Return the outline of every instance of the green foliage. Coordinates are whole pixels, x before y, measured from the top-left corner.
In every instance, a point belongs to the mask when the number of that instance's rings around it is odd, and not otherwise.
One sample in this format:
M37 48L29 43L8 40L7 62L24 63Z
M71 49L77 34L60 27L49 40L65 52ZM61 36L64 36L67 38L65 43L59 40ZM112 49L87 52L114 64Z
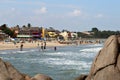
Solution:
M29 22L27 26L29 29L31 26L31 24Z
M120 34L120 31L108 31L110 30L107 31L103 30L105 31L100 31L94 32L93 37L96 38L107 38L112 35L116 35Z
M0 28L3 32L7 34L11 37L15 36L14 35L14 31L12 31L8 28L6 24L2 24L4 25L0 26Z
M96 28L92 28L92 32L98 32L99 30L95 27Z
M91 35L84 34L80 32L78 32L78 37L87 38L107 38L112 35L120 35L120 31L113 31L107 30L109 31L103 30L105 31L100 31L100 30L96 28L92 28L92 30L88 32L92 33L91 34Z

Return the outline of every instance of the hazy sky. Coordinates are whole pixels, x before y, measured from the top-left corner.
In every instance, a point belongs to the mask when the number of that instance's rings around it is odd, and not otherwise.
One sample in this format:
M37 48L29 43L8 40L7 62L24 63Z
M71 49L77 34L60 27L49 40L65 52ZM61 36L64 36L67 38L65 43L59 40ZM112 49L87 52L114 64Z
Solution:
M26 25L30 22L32 26L39 26L39 27L43 26L48 28L51 27L61 30L66 29L72 31L84 31L91 30L91 28L96 27L100 30L112 30L117 31L115 30L120 30L120 0L0 0L0 25L5 24L6 24L9 26L14 26L18 24L18 25L23 26L21 25Z

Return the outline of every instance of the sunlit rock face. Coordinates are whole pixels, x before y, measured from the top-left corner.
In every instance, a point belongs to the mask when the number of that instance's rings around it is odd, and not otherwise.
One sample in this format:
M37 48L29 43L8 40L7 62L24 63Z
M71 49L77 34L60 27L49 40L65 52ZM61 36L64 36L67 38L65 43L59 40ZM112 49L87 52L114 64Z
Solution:
M92 64L91 69L87 77L84 78L82 75L83 78L79 77L79 79L77 80L120 80L120 35L112 35L114 36L110 36L106 41L103 47L99 52L95 59L94 60Z
M4 62L1 58L0 60L0 80L25 80L23 75L16 69L8 62Z
M106 41L104 45L103 49L100 50L94 61L92 65L91 70L87 78L85 79L88 80L120 80L120 35L116 35L109 37Z

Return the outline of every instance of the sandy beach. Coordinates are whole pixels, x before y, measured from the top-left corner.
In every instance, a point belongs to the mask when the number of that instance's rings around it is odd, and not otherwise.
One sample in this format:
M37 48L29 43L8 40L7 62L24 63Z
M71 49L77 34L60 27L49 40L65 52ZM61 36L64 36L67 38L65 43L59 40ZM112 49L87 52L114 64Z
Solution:
M64 46L73 45L86 44L96 44L101 43L99 41L95 40L93 40L95 41L91 43L90 41L84 40L82 41L78 41L74 43L69 42L65 42L51 41L47 41L46 44L47 47L53 47L57 46L55 47L60 46ZM19 48L20 50L21 43L17 43L15 44L12 42L2 42L4 41L0 42L0 50L4 50L13 49L18 49ZM42 44L41 44L42 42L44 46L44 42L38 41L35 42L35 41L32 42L25 42L21 44L23 44L23 48L37 48L39 46L40 48ZM97 42L96 43L96 41L97 41Z
M13 42L0 42L0 50L4 50L13 49L19 49L21 44L22 43L18 43L14 44ZM32 43L26 42L24 43L23 44L23 48L37 48L35 47L41 46L41 42L32 42L34 43L30 42ZM53 41L49 42L46 42L46 46L49 47L62 46L66 46L68 44L61 44L57 42ZM39 44L39 45L38 46L38 44Z

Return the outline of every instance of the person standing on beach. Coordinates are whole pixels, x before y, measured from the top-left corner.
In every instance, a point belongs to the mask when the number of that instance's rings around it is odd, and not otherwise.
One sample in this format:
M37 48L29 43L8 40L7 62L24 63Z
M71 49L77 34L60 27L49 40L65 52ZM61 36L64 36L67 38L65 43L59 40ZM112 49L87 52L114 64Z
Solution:
M41 42L41 48L42 52L44 48L43 46L43 42Z
M37 45L40 52L39 42Z
M39 43L37 44L38 46L39 48Z
M55 52L57 49L55 45L54 50Z
M44 49L46 49L46 42L44 42Z
M23 43L21 43L20 47L20 51L24 50L23 49Z

